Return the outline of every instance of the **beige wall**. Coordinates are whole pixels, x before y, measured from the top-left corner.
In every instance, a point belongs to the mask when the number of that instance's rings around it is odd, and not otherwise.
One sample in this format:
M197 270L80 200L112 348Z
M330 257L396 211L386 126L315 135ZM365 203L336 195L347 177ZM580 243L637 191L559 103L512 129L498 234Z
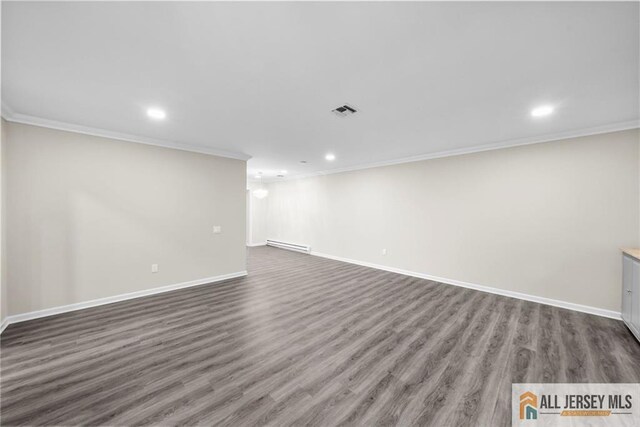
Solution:
M7 277L10 298L8 310L11 315L237 272L245 271L245 213L246 163L241 161L18 124L10 123L5 153L7 170ZM222 225L222 234L212 234L213 225ZM159 273L151 273L151 266L159 263Z
M3 150L4 152L5 130L5 126L6 122L0 116L0 326L2 325L7 315L8 307L7 291L5 277L5 240L5 227L4 220L5 216L4 211L5 205L4 201L5 195L4 185L5 181L4 176L5 172ZM2 3L0 0L0 24L2 21ZM0 87L0 100L2 99L1 92L1 84ZM2 80L1 75L1 66L0 69L0 81ZM0 36L0 46L2 45Z
M340 257L402 269L424 274L610 310L620 311L621 259L619 247L640 245L639 131L633 130L452 157L283 182L269 185L267 237L311 245L313 251Z
M6 250L5 211L6 205L4 201L6 194L5 187L6 181L4 177L6 171L4 154L6 141L6 122L0 118L0 324L5 321L8 311L8 296L6 276Z

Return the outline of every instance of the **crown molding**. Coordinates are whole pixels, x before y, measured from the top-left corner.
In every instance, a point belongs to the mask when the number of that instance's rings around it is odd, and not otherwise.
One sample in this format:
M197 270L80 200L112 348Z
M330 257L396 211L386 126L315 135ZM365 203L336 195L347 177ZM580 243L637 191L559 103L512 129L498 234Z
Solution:
M640 119L593 127L524 138L496 142L472 147L442 151L420 155L389 160L362 164L352 166L321 171L304 174L297 174L278 179L274 178L263 179L263 183L273 183L347 172L379 167L396 165L401 164L433 159L449 157L501 149L568 139L640 128Z
M270 183L301 179L313 177L353 171L420 161L475 153L500 149L554 141L626 130L640 128L640 119L586 128L537 136L496 142L473 147L441 151L420 155L363 164L302 174L291 175L284 178L267 178L257 182ZM90 127L45 119L15 112L12 108L3 101L1 105L2 117L7 121L107 138L205 154L247 161L252 157L250 155L201 146L116 132Z
M246 161L252 157L243 153L233 152L202 146L134 135L74 124L41 118L15 112L10 106L2 101L2 117L9 122L24 124L59 130L112 139L185 151L193 152Z

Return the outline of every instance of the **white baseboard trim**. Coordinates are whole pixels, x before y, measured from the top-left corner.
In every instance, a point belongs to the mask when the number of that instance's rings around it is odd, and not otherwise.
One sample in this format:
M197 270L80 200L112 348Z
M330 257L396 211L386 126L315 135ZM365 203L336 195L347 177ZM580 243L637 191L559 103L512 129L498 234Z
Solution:
M471 289L533 302L572 310L614 319L621 320L621 313L615 311L589 306L583 305L517 292L451 279L439 277L391 267L340 257L312 251L311 255L349 263L405 275L434 281L442 283Z
M218 282L230 279L246 276L248 271L242 271L233 273L211 277L170 285L108 297L41 310L10 316L7 317L2 324L2 331L10 324L17 323L58 314L99 306L122 301L163 293L175 290Z
M266 246L266 242L262 242L264 243L256 243L246 244L247 247L253 247Z
M0 335L4 331L9 324L9 320L8 317L5 317L0 324Z

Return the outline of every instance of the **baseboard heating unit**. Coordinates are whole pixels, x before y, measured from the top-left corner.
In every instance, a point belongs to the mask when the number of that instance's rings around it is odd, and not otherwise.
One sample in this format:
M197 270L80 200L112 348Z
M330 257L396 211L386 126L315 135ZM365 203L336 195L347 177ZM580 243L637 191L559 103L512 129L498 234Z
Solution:
M310 254L310 246L291 243L273 240L267 239L266 242L267 246L270 246L288 250Z

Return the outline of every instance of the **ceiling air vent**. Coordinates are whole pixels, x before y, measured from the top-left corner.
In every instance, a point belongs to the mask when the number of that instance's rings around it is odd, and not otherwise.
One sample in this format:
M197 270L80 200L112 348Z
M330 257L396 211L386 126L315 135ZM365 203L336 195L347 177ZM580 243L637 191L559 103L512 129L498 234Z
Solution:
M358 110L352 106L348 105L349 104L345 104L343 105L338 107L331 111L334 113L338 116L341 117L346 117L355 114Z

